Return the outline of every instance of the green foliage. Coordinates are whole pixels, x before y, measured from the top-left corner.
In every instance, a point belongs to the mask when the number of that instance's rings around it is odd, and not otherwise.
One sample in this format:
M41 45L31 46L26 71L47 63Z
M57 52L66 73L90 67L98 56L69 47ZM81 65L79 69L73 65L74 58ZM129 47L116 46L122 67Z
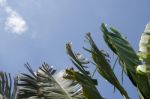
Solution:
M149 49L150 43L150 23L148 24L147 25L144 32L142 34L139 45L139 54L138 52L139 58L142 62L143 60L143 64L138 66L137 69L137 74L139 78L139 80L143 82L144 83L144 87L143 85L138 89L141 89L141 93L139 93L143 96L140 96L148 99L150 96L149 92L150 94L150 55L149 57L150 53L150 47ZM141 78L145 77L144 79L146 80L142 81L143 79ZM142 70L141 69L141 68L145 69L144 71ZM141 73L138 72L141 71Z
M92 59L90 62L79 53L74 53L72 49L71 43L66 43L66 51L70 58L76 69L72 68L68 68L64 70L58 72L51 66L45 63L36 71L33 71L28 63L25 65L29 73L22 73L15 77L13 81L10 75L4 72L0 72L0 99L104 99L104 98L96 87L98 83L96 79L91 76L91 72L87 69L89 65L94 64L96 69L98 73L118 90L125 99L131 99L124 87L120 83L114 72L110 63L109 62L109 55L102 50L99 49L89 33L87 33L86 38L91 48L83 48L90 53ZM110 29L107 28L104 23L101 26L101 30L103 34L104 39L109 48L117 55L120 64L122 68L131 81L134 87L136 87L139 94L139 99L150 99L150 22L146 27L144 33L142 33L141 39L139 45L139 50L138 55L134 50L130 44L127 39L122 36L121 33L114 28L110 27Z
M104 39L107 44L112 51L119 57L121 65L122 65L124 70L128 75L131 79L131 80L133 83L134 84L135 84L134 77L136 73L136 67L140 64L142 63L139 60L137 55L136 54L136 53L131 46L127 40L121 36L121 35L116 29L112 28L111 29L110 27L111 31L108 31L108 30L105 25L106 24L102 24L101 27L101 31L102 29Z
M149 99L150 97L150 89L148 81L148 76L146 75L142 75L138 73L137 72L136 70L137 66L142 64L142 62L140 61L138 56L133 49L127 40L121 36L121 35L116 29L112 28L109 29L112 31L110 31L106 28L105 24L102 24L101 27L101 29L103 33L105 42L106 42L109 47L119 58L121 65L125 72L132 82L135 87L137 87L141 95L140 96L145 98L143 99Z
M15 99L16 97L17 85L16 87L17 79L16 77L14 80L14 84L13 87L14 85L13 89L11 89L12 87L12 79L9 73L8 75L6 72L0 72L0 99Z
M90 77L92 76L89 76L89 72L84 69L84 67L85 67L87 66L83 66L83 61L82 61L74 54L72 50L71 45L69 42L67 45L66 43L66 46L67 52L75 66L79 69L79 72L72 70L66 70L66 72L69 76L69 78L78 82L82 87L83 95L86 96L87 99L102 99L102 97L95 86L94 80Z
M129 97L127 93L123 87L122 87L114 73L113 70L112 70L107 58L108 57L107 54L106 54L99 50L95 43L94 42L90 34L91 33L87 33L86 37L89 42L90 46L90 50L85 49L89 52L90 52L94 62L95 62L97 70L99 73L101 75L108 81L116 87L120 92L120 93L126 97L126 99L129 99Z
M45 63L36 71L38 72L33 72L33 71L30 67L28 63L26 66L27 68L30 72L30 74L23 74L19 77L18 90L18 94L17 94L19 99L84 99L84 96L82 96L81 91L81 86L76 82L72 80L68 80L63 78L63 75L65 75L65 72L63 71L56 73L55 74L56 70L52 68L52 67Z

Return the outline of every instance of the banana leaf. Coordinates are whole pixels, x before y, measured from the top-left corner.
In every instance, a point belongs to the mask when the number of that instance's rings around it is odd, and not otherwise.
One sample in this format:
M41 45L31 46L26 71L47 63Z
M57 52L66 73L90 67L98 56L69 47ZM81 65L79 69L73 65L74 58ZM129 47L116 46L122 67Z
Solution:
M100 75L101 75L108 81L117 88L124 97L126 97L126 99L129 99L129 97L127 93L124 88L123 88L119 82L119 81L115 75L107 58L108 56L109 55L105 53L101 50L99 50L92 38L90 34L91 33L87 33L86 38L88 41L90 45L90 49L85 49L89 52L90 52L93 59L96 65L96 67Z
M108 46L118 57L120 61L122 67L129 78L132 82L135 87L138 87L139 90L142 94L144 98L145 99L149 99L150 97L150 93L149 95L150 88L148 83L148 79L147 76L143 76L139 75L136 71L137 66L142 64L142 62L140 61L138 56L130 44L126 39L122 37L121 33L119 32L115 29L111 27L110 30L110 32L106 27L104 23L101 25L101 29L103 33L103 37Z
M70 56L71 60L76 67L77 67L79 71L78 71L67 69L66 72L68 74L67 78L77 81L82 87L83 95L88 99L103 99L103 98L97 89L95 85L97 85L96 81L93 79L92 78L89 74L90 74L89 71L85 70L86 65L85 67L83 64L83 60L81 63L81 60L76 56L72 50L71 43L67 43L66 46L67 54Z
M143 62L143 65L139 65L138 68L142 68L145 69L145 70L141 72L141 77L142 76L144 76L148 78L146 86L147 85L149 85L149 86L146 87L149 87L149 90L150 88L150 46L149 48L150 44L150 23L148 23L145 28L144 32L142 33L141 38L139 44L139 51L138 56L139 54L140 60L144 61ZM144 93L141 94L144 95L142 94L148 93L146 94L150 93L150 90L149 91L147 91ZM138 71L140 71L140 69L136 72L138 72L138 75L140 75L140 73Z

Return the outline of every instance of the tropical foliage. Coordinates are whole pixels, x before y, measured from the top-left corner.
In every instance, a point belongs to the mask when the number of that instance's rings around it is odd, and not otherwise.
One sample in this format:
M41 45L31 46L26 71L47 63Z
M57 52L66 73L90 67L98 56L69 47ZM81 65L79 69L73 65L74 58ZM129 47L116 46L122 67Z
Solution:
M92 60L90 61L85 58L79 53L75 53L72 49L72 45L70 42L66 44L66 51L75 67L75 68L71 67L64 70L58 72L51 66L46 63L43 64L37 71L33 71L28 63L25 65L30 74L24 73L19 74L12 80L11 75L4 72L0 72L0 99L104 99L105 97L99 91L96 87L98 83L96 79L93 78L93 74L88 70L88 65L94 65L98 73L118 90L122 96L126 99L130 99L130 97L125 89L121 84L113 70L113 66L111 66L108 53L107 53L102 50L98 48L96 44L92 38L90 33L86 33L86 39L90 47L88 48L84 48L91 56ZM150 24L147 25L144 32L142 34L141 39L139 43L139 51L140 52L136 53L126 38L123 37L121 33L111 26L109 30L104 23L101 26L101 30L103 34L103 38L108 46L117 57L119 63L123 70L131 81L134 87L136 87L139 94L139 99L150 99Z

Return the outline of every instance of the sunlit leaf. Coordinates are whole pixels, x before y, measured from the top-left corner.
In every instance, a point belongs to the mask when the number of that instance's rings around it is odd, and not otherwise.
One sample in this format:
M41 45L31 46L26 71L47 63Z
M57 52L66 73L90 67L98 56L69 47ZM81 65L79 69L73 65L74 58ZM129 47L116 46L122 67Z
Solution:
M86 48L87 51L91 53L92 58L94 61L96 65L96 67L100 75L101 75L108 81L112 84L119 90L122 95L126 97L126 99L129 99L129 97L127 93L123 87L122 87L114 73L112 68L111 67L109 63L108 58L109 55L108 55L101 50L99 50L92 38L90 34L91 33L87 33L86 37L89 42L90 46L90 48L88 51Z
M30 72L30 74L22 74L19 78L18 89L19 87L18 96L19 98L24 99L33 99L31 98L38 99L84 99L84 96L82 96L81 91L81 87L78 83L73 81L74 80L70 80L63 78L63 77L65 73L64 71L61 71L57 73L54 73L57 71L48 65L49 64L44 63L36 72L32 72L34 71L30 68L29 64L27 64L27 68Z

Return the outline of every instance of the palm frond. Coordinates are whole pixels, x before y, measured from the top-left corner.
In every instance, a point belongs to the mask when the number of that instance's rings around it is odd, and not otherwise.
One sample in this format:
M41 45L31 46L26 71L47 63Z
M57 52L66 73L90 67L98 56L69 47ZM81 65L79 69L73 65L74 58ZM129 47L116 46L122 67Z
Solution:
M17 88L16 83L17 79L14 80L14 84L12 87L12 84L13 82L11 77L10 74L5 73L7 72L0 72L0 99L16 99L16 94Z
M30 74L23 74L19 77L18 90L18 97L22 99L41 99L84 99L82 95L81 94L81 90L80 92L81 87L78 83L71 80L65 79L62 77L66 74L65 73L64 71L59 71L61 72L56 73L56 70L52 67L45 63L35 72L32 72L34 71L30 68L29 64L26 64L27 69L30 71Z

